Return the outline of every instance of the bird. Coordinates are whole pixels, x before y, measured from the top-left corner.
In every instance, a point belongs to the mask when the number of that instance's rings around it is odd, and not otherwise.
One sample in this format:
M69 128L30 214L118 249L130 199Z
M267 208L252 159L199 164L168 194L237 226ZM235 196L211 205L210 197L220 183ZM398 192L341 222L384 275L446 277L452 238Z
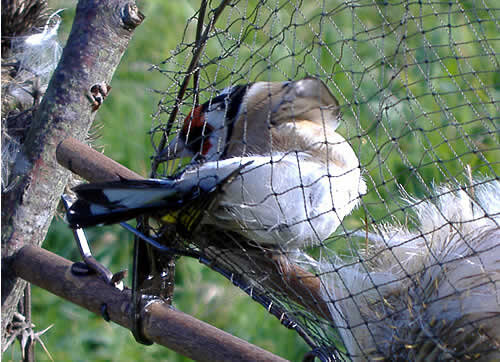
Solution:
M192 205L197 196L194 190L201 188L200 194L210 195L214 200L196 225L213 227L239 235L252 244L288 250L319 245L336 230L344 218L355 208L366 189L359 161L349 142L335 131L340 123L339 103L324 82L317 78L309 77L296 81L268 82L262 81L228 87L206 102L193 108L185 118L178 133L159 156L165 162L187 157L193 161L180 174L166 179L151 179L144 181L123 180L114 182L82 185L75 189L79 202L72 206L68 220L72 226L89 226L101 223L113 223L142 214L153 214L164 223L178 223L178 211L185 205Z
M369 247L356 253L358 260L341 259L338 255L319 262L316 268L321 280L323 300L330 310L331 318L341 337L349 357L356 361L381 359L414 360L500 360L500 180L473 180L473 186L446 184L434 187L432 197L420 199L405 195L405 199L416 220L414 228L393 224L382 225L378 233L369 236Z

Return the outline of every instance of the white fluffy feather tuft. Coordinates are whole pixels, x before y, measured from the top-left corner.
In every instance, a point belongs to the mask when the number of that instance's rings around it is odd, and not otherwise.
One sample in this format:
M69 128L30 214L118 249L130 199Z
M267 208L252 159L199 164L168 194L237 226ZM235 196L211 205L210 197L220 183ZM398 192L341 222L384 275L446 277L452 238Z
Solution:
M15 81L10 84L8 91L14 97L22 104L27 107L32 105L33 99L33 92L35 89L43 94L45 91L53 72L56 68L62 53L62 49L57 37L61 19L58 14L65 9L60 9L52 14L49 18L42 32L31 35L27 37L20 37L12 39L13 48L12 50L13 56L11 60L19 62L19 69L15 77Z
M366 360L376 358L427 360L465 358L500 360L500 181L495 181L479 182L472 188L437 187L431 200L408 199L417 219L416 230L411 231L400 226L385 225L380 237L372 239L370 249L361 253L363 263L347 262L339 258L322 264L322 294L349 354L354 360Z

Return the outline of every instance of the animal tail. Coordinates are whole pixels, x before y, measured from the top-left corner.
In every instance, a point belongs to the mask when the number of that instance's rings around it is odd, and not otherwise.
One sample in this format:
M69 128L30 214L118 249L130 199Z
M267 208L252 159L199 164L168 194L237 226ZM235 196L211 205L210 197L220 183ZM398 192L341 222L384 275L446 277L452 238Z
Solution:
M205 211L210 210L220 193L224 191L226 185L232 182L242 169L249 164L245 164L238 167L227 174L220 177L212 177L199 182L194 175L187 178L182 177L166 179L126 180L84 184L78 186L73 189L78 198L67 211L67 220L72 228L83 228L103 224L107 225L122 222L143 215L155 216L164 223L174 223L181 222L186 230L190 230L197 226Z

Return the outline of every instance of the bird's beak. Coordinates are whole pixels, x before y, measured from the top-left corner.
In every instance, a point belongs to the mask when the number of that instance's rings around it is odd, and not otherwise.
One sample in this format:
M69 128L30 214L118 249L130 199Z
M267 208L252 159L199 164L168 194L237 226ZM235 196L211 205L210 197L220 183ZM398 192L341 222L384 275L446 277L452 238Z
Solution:
M184 141L177 136L171 140L166 148L161 152L159 157L161 161L165 161L183 158L188 157L193 157L192 153L186 149Z

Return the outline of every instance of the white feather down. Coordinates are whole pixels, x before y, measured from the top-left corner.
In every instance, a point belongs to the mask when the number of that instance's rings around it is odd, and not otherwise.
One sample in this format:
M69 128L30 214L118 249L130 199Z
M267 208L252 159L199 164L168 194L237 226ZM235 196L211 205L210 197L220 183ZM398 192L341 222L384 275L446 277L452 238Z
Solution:
M252 161L228 187L219 202L219 207L212 215L205 218L203 222L234 231L260 244L277 245L287 250L305 246L318 245L336 230L344 217L349 214L358 203L365 184L360 176L359 166L349 170L331 165L327 171L323 164L313 159L310 155L300 152L286 154L274 154L270 156L255 156L230 159L205 163L199 169L200 174L220 171L226 168L234 169L235 165Z
M376 358L423 360L470 358L485 360L500 360L500 182L496 180L488 182L477 182L474 188L455 188L444 186L436 188L432 200L408 199L416 215L418 227L411 231L400 226L385 225L379 238L372 238L370 249L361 253L363 262L348 262L339 258L321 264L322 295L329 308L333 320L342 338L350 357L356 360L370 360Z

